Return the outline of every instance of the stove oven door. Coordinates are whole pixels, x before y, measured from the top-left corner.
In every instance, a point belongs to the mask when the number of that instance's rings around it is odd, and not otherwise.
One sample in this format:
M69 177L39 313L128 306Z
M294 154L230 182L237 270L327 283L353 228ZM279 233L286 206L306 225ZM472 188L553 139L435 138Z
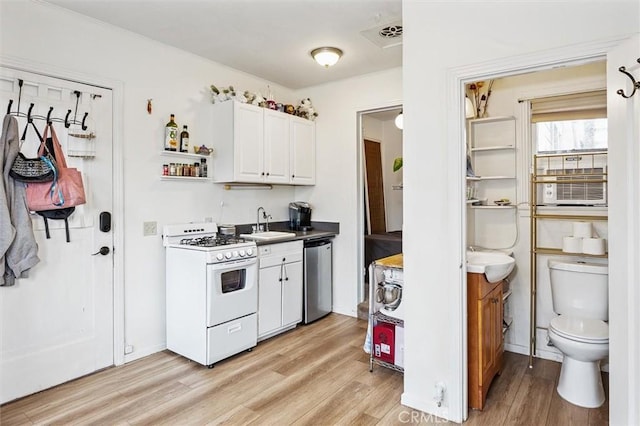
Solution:
M257 312L258 297L257 282L257 258L251 258L221 263L207 265L207 326L209 327L224 323Z

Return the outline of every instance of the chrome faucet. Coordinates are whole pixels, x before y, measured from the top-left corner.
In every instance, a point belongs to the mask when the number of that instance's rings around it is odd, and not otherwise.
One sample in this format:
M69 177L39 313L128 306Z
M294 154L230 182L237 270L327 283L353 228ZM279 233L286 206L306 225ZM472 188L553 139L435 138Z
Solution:
M261 205L257 210L257 215L256 226L254 232L259 232L261 231L260 218L260 212L262 209L263 216L266 216L265 210Z
M260 224L260 212L262 209L262 218L266 220L266 225L264 230L269 232L269 219L272 218L271 215L268 215L263 207L262 206L257 209L257 219L255 228L254 232L260 232L263 230Z

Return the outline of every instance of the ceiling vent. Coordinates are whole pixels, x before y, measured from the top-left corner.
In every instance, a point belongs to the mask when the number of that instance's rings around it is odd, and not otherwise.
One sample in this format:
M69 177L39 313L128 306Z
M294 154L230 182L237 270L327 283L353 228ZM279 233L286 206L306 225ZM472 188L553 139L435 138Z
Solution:
M376 45L381 48L388 48L402 44L403 27L401 21L397 21L392 23L378 26L361 32L363 36Z

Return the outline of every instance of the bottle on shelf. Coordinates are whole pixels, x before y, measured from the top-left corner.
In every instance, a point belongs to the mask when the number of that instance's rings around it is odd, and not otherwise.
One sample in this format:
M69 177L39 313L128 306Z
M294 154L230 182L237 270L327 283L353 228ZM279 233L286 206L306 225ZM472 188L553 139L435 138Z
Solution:
M189 133L187 129L187 125L184 125L183 128L182 132L180 134L180 152L188 152L189 148Z
M200 171L200 176L203 177L207 177L207 172L208 174L206 159L203 158L199 161L201 162Z
M166 124L165 129L165 142L164 146L165 150L172 151L177 151L178 147L178 127L175 122L175 118L174 114L170 114L170 121Z

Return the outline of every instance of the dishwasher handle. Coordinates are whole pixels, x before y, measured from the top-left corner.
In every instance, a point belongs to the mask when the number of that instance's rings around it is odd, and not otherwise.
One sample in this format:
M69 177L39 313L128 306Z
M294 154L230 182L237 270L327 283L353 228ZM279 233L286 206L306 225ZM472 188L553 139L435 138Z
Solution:
M310 240L304 241L304 248L308 248L324 246L324 245L331 244L331 240L329 239L317 239L313 240Z

